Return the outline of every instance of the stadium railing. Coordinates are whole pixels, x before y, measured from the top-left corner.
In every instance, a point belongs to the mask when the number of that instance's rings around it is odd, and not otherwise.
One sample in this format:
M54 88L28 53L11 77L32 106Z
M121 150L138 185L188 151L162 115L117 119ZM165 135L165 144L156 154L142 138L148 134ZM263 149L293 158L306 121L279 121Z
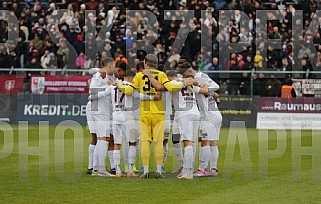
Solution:
M310 74L315 74L317 75L317 79L321 78L321 71L309 71L311 70L303 71L291 71L269 70L257 70L251 69L253 70L213 70L209 71L205 70L203 72L207 74L224 74L223 78L220 75L220 79L231 79L226 75L229 74L239 74L246 73L250 74L250 95L253 96L253 91L255 75L258 74L278 74L278 75L272 78L284 78L286 76L282 77L282 75L289 74L300 74L302 75L301 79L308 79ZM85 72L89 69L68 69L64 68L50 69L36 68L38 69L32 68L33 69L25 68L15 68L11 67L13 68L0 68L0 72L8 72L9 75L11 75L15 72L54 72L59 73L63 75L69 73L80 73ZM271 78L273 77L266 77L264 78Z

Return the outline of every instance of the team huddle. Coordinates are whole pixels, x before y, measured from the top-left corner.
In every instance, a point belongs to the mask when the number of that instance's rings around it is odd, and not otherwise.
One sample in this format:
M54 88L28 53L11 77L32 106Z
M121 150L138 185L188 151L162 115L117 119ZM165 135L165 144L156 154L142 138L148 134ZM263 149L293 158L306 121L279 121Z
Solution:
M217 106L218 96L216 92L220 86L204 73L195 71L189 63L185 62L180 63L176 69L164 72L158 70L158 58L152 54L147 54L143 62L136 63L136 71L126 70L126 64L122 63L115 67L115 62L110 57L102 60L100 69L94 68L88 71L93 75L90 84L90 93L86 111L89 130L92 135L92 140L89 146L89 163L87 173L94 176L117 177L137 177L135 164L137 156L140 150L143 165L141 178L149 178L150 145L155 143L156 178L164 178L165 166L168 150L168 141L171 137L176 155L180 165L177 171L179 179L190 179L194 177L217 176L218 145L222 118ZM199 140L199 166L197 172L193 173L196 154L196 144ZM123 149L125 169L121 169L121 149ZM110 163L110 171L106 171L106 162L107 152ZM174 117L171 121L171 115L174 111Z

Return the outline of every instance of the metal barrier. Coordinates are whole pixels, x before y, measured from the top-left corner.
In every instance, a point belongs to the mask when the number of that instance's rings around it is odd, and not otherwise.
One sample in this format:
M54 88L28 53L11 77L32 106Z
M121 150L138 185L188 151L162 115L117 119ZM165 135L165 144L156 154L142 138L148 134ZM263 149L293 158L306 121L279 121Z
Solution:
M253 70L221 70L203 71L204 73L211 74L226 74L249 73L250 75L251 80L250 87L250 95L253 96L253 85L255 74L261 74L259 73L266 74L304 74L303 78L307 79L310 73L311 74L319 74L321 77L321 71L309 71L311 70L303 71L291 71L271 70L257 70L251 69ZM65 68L49 69L37 68L39 69L18 68L0 68L0 72L8 72L9 76L15 72L60 72L62 76L63 75L69 73L85 72L89 70L87 69L71 69ZM227 77L225 77L225 79L230 79Z

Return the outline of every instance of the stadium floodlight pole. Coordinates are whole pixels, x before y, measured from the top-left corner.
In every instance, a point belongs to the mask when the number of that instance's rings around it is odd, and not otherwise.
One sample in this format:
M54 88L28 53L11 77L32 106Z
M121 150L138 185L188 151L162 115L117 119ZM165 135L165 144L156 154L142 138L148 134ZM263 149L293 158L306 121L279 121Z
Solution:
M189 33L191 29L196 29L196 25L195 28L191 28L189 25L190 20L193 20L194 16L194 10L181 10L183 11L177 10L165 10L164 13L164 20L169 20L182 21L182 22L179 29L173 44L172 43L172 48L169 55L167 59L171 56L175 54L180 54L183 48ZM170 64L168 59L165 63L164 67L164 71L166 71L166 69L170 67Z

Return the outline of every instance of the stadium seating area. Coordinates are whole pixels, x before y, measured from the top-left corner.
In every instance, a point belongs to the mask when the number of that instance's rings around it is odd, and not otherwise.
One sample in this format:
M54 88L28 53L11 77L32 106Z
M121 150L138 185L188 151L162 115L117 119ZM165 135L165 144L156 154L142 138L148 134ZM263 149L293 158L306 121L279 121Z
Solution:
M195 18L188 23L189 34L180 55L190 59L195 69L206 71L225 70L277 70L291 71L297 66L313 72L312 63L315 71L321 71L321 26L315 33L307 31L308 26L315 15L316 10L321 9L321 0L285 1L285 9L282 13L286 19L282 21L269 21L267 28L269 39L280 39L283 45L281 50L270 47L267 53L263 55L264 42L255 40L255 36L265 37L256 32L258 26L264 28L256 18L255 10L266 9L277 9L282 1L231 0L226 1L222 0L208 1L195 0L191 1L181 0L156 0L152 1L128 0L111 1L87 0L64 0L60 1L50 0L46 1L34 0L14 0L9 2L1 1L1 10L8 10L16 15L19 23L19 33L18 44L14 50L9 52L10 42L0 45L0 68L43 68L42 74L57 74L53 72L49 72L45 69L65 68L70 69L80 69L97 67L100 59L106 57L111 53L112 57L121 61L127 61L129 67L134 67L136 62L144 57L144 52L132 52L135 48L134 35L145 45L155 38L153 52L158 55L159 63L164 63L171 52L176 54L177 50L172 50L172 44L176 38L180 25L180 21L175 21L169 13L164 14L164 10L193 10ZM249 95L250 73L233 74L227 79L213 73L209 75L216 81L220 83L223 90L232 95ZM265 87L281 86L282 81L278 76L259 74L254 77L254 94L266 96L279 95L278 90L269 90ZM220 9L231 10L240 10L246 13L250 18L248 29L239 29L240 19L236 13L235 20L229 21L224 30L219 29L220 20L218 16ZM159 21L155 24L158 34L149 31L148 18L140 18L141 23L137 27L133 21L129 22L125 15L126 9L133 10L148 10L154 13ZM243 52L231 55L229 59L222 61L219 55L222 51L222 45L227 42L242 42L246 48ZM292 18L299 9L303 11L302 25L304 25L302 36L294 39L292 33ZM313 41L317 51L317 55L304 45L297 50L293 50L293 40L298 40L305 42ZM0 43L7 42L8 24L1 18L0 23ZM212 50L207 50L201 46L201 36L213 39ZM58 21L54 21L52 17L61 9L68 9ZM112 26L111 32L105 32L103 37L97 35L103 28ZM70 43L75 49L77 56L73 58L66 42ZM285 78L305 78L305 75L287 75ZM207 10L205 18L201 18L201 10ZM90 13L85 14L85 10L96 10L96 14ZM307 78L316 78L316 74L309 74ZM173 19L172 21L164 20L164 15ZM95 29L96 33L84 34ZM117 9L121 11L116 19ZM52 32L54 36L47 34Z

